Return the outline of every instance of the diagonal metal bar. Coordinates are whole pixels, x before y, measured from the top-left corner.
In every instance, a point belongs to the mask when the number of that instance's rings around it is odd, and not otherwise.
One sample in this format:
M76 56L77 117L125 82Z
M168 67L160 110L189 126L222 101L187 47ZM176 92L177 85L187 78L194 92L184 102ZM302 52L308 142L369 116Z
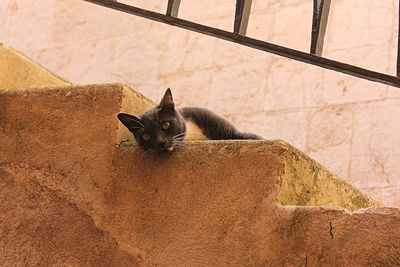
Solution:
M236 6L234 24L234 33L244 35L246 35L247 28L251 9L252 1L253 0L237 0L236 2Z
M322 55L324 40L327 24L330 7L331 0L313 0L313 16L312 27L311 40L310 53L320 56Z
M169 16L155 12L139 8L110 0L82 0L89 2L145 18L179 27L185 29L211 36L236 43L256 49L299 61L350 75L372 81L378 82L396 87L400 87L400 78L386 74L374 71L322 57L270 43L234 33L189 21L182 19Z
M166 15L168 16L177 17L178 15L179 8L181 0L168 0L167 10Z

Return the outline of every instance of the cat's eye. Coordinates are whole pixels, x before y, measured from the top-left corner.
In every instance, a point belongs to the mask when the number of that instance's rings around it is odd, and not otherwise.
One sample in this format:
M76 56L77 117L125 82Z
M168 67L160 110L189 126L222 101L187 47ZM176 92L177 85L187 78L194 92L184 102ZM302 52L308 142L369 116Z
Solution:
M166 121L167 122L163 122L162 125L162 129L166 130L169 129L170 126L170 122Z
M146 141L150 140L151 136L149 135L151 134L145 133L142 135L142 139Z

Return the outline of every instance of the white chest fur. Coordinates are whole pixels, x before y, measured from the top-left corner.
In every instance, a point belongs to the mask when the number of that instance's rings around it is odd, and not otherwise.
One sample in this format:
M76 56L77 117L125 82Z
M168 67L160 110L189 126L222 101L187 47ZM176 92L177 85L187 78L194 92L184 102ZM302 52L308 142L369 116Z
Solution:
M200 128L194 123L193 122L188 120L187 122L186 120L186 135L184 140L189 140L187 141L194 140L206 140L208 139L204 134Z

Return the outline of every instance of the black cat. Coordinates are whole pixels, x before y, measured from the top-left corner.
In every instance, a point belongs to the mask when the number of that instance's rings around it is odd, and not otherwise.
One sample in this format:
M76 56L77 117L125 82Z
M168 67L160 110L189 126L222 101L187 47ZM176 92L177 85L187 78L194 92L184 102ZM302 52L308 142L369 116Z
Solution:
M259 136L251 133L243 133L239 131L229 122L225 119L211 111L203 108L193 107L187 107L176 110L171 91L168 87L164 96L159 105L138 116L134 116L126 113L119 113L117 117L133 134L135 139L140 147L146 151L150 149L160 151L172 152L180 140L199 140L203 139L216 140L243 139L263 139Z

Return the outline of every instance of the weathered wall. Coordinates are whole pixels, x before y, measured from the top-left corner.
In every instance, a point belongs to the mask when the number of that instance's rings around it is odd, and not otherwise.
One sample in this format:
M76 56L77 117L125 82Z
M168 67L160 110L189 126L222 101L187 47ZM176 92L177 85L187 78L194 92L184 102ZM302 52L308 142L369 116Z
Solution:
M400 95L396 89L331 72L197 34L94 6L79 0L62 1L52 0L1 0L0 5L0 42L5 42L22 51L53 71L75 83L123 81L135 85L140 91L154 100L158 100L166 86L173 88L178 102L187 105L197 105L209 107L225 115L243 129L256 132L270 138L277 138L286 140L315 158L340 176L389 205L400 206L400 170L397 165L400 154L400 123L396 116L400 111ZM334 0L332 6L326 39L325 56L387 73L394 73L395 68L398 1L392 0L370 1L348 0ZM248 35L306 51L309 47L312 3L308 0L254 0ZM181 16L230 30L234 8L234 0L222 0L212 4L208 1L182 1ZM165 8L165 0L140 1L128 0L132 3L160 11Z
M137 146L117 147L118 123L115 118L129 92L121 85L92 86L36 90L0 90L0 264L7 266L21 265L128 266L374 266L398 266L400 262L400 209L370 208L351 213L332 207L295 207L278 205L277 198L283 183L303 186L301 191L308 191L311 198L318 194L317 200L302 204L328 204L325 200L352 209L374 206L374 202L353 188L341 182L325 191L320 185L329 185L334 178L320 166L286 143L274 141L240 141L186 142L180 150L168 156L145 155ZM316 182L306 185L310 175ZM348 196L356 196L360 201L352 201ZM137 97L134 103L140 104L143 100Z

